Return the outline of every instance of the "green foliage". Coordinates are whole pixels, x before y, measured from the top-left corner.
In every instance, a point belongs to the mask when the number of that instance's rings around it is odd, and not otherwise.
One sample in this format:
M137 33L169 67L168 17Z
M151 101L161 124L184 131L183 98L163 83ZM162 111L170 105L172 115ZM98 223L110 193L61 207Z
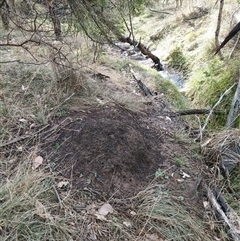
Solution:
M139 13L142 9L142 7L146 0L132 0L124 1L126 0L116 1L99 0L91 1L80 1L68 0L71 7L76 18L75 25L76 29L84 32L88 37L97 42L102 43L107 42L111 42L118 37L124 34L126 29L131 29L130 24L132 15Z
M180 71L187 71L188 69L188 64L189 66L187 59L184 55L180 47L178 46L174 48L169 55L166 60L170 66L171 66L176 69Z
M183 156L181 156L175 159L175 165L179 167L181 167L185 165L187 161L185 157Z
M188 102L186 98L180 93L176 85L170 80L162 78L159 76L158 76L155 83L156 85L156 89L161 95L162 93L166 96L165 97L172 106L177 109L184 109L188 106Z
M212 108L216 103L220 97L228 88L232 86L234 82L237 82L239 69L239 61L227 60L222 61L217 58L209 61L205 68L200 69L198 72L191 77L188 83L186 83L187 95L192 101L193 108ZM222 100L216 109L223 110L225 114L216 116L212 116L210 127L217 126L225 126L227 115L230 109L231 104L235 89L233 88Z
M155 177L157 178L161 178L168 179L169 178L168 175L166 175L164 171L163 171L159 168L158 168L155 173Z

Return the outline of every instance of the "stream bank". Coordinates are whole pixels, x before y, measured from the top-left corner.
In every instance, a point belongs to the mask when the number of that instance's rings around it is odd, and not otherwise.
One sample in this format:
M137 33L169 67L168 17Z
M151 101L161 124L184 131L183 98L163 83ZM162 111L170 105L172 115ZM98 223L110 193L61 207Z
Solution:
M129 58L132 60L136 61L141 64L144 65L154 68L153 63L153 61L148 57L142 54L138 47L134 47L127 43L119 42L115 44L120 50L121 56ZM160 61L164 69L160 70L156 70L160 75L160 76L173 82L177 87L180 91L184 86L184 81L185 83L184 77L182 73L177 71L173 68L169 66L167 62ZM117 49L116 46L115 49Z

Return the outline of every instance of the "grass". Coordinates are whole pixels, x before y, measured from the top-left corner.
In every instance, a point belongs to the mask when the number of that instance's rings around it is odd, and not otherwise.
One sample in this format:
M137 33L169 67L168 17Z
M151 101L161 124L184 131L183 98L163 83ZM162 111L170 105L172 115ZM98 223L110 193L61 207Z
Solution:
M178 46L176 46L170 53L166 60L170 66L179 71L185 72L185 76L188 69L189 64L186 57L183 53L180 47Z
M238 79L238 60L234 61L222 61L216 58L206 64L205 68L201 69L194 75L190 79L186 85L187 92L187 96L192 99L192 106L200 108L211 108L215 105L222 94L235 83ZM217 108L226 112L221 115L222 116L212 117L209 127L213 128L225 126L227 114L230 109L231 104L235 89L233 88L230 93L227 94Z
M141 217L146 219L146 230L149 226L153 230L160 233L164 239L169 240L190 241L203 240L207 241L213 240L208 235L207 229L202 222L196 222L183 207L179 201L178 203L179 198L171 195L166 191L159 185L154 185L139 193L137 197L140 203L138 215Z
M74 218L68 215L65 216L59 209L59 203L53 188L53 176L52 176L41 171L32 171L26 161L23 165L18 165L18 169L15 174L6 181L2 181L0 189L0 222L1 240L5 241L18 240L68 240L76 234L76 230L74 230L74 226L70 224L70 221L75 222Z
M46 125L54 116L64 101L71 93L62 89L56 88L56 81L51 78L50 69L46 70L43 65L40 69L40 67L34 66L29 67L28 69L24 66L18 64L16 65L9 66L5 73L5 77L2 82L3 87L2 92L3 98L0 102L1 123L0 128L2 132L0 136L1 141L12 139L15 134L16 129L23 134L28 130L42 125ZM15 80L12 79L14 74Z
M0 228L1 240L5 241L22 240L41 240L45 241L56 240L86 240L90 239L103 240L136 240L142 238L142 235L154 231L158 236L170 240L213 240L208 237L206 229L201 221L197 221L187 211L184 204L179 202L179 197L174 197L159 186L149 187L138 195L133 201L131 208L135 207L137 214L131 215L118 211L105 222L98 220L95 215L99 205L99 200L92 200L92 196L88 194L89 207L77 213L72 206L83 200L76 196L73 190L66 192L57 192L63 204L63 209L60 208L58 197L53 188L57 182L55 174L51 173L45 164L38 170L33 171L30 164L34 156L40 149L38 137L24 141L0 149L0 173L1 177L0 198ZM102 106L106 103L113 102L135 111L142 111L146 99L137 93L129 93L128 83L133 80L129 71L129 62L133 65L134 69L148 87L157 92L176 109L184 109L187 105L187 101L172 82L163 78L153 69L113 56L100 55L96 65L91 63L94 57L88 48L91 44L86 47L81 39L77 37L74 42L72 37L69 44L61 44L48 39L67 55L70 61L65 61L57 57L57 52L51 52L47 46L33 46L29 47L40 60L46 63L42 65L34 64L30 56L20 50L5 51L3 58L10 59L17 57L22 60L16 63L2 64L0 68L2 80L0 84L0 143L6 143L19 137L30 134L48 125L52 126L55 120L66 115L72 110L79 110L83 106ZM97 73L104 74L105 69L110 77L104 80L92 76ZM132 228L130 228L123 224L131 219ZM184 160L175 160L178 165L184 165ZM161 178L162 172L159 168L155 174ZM14 38L18 38L20 43L22 39L14 31ZM58 64L52 60L56 58L60 63ZM155 25L159 25L158 21L153 21ZM55 150L60 147L56 143ZM175 29L176 22L171 28ZM105 66L98 68L100 64Z
M186 165L187 161L187 159L183 156L179 156L181 157L176 158L174 162L176 166L181 167L185 165Z

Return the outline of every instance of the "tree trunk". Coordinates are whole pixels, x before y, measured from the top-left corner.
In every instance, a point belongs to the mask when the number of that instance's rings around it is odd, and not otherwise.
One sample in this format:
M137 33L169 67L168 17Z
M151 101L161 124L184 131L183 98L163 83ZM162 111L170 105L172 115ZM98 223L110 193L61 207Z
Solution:
M48 1L50 0L47 0L47 4L49 9L49 13L53 23L54 27L54 31L56 38L56 40L59 40L61 37L62 33L61 28L61 24L59 19L57 15L56 6L54 6L55 4L54 5L54 0Z
M219 47L219 34L221 25L222 15L223 8L224 2L224 0L220 0L220 4L218 17L217 26L215 33L215 41L216 49L220 48ZM219 51L220 55L221 55L221 54Z
M4 29L8 30L9 28L9 17L10 13L9 6L6 0L2 0L0 3L0 13L3 24Z
M153 54L141 43L131 39L132 38L122 36L120 38L119 36L119 41L124 42L126 42L136 47L140 50L142 54L147 56L152 59L153 63L154 61L154 65L153 67L157 69L159 71L163 71L164 69L162 64L161 63L159 58Z
M229 128L230 128L234 127L236 120L240 113L240 76L239 79L236 91L233 99L232 102L231 108L228 115L226 126Z

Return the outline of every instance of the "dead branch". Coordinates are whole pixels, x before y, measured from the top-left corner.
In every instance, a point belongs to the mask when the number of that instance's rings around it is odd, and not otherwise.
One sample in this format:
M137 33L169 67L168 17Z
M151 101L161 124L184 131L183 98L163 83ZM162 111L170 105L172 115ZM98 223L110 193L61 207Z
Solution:
M134 78L138 84L138 85L141 89L145 95L146 96L154 96L155 94L140 80L142 79L137 78L137 77L131 66L131 64L129 64L130 68L130 70Z
M174 14L169 12L158 10L157 10L149 8L149 10L153 12L167 14L172 15Z
M239 75L239 79L237 87L232 101L231 108L228 115L227 122L226 124L227 128L230 128L234 126L236 120L240 113L240 73Z
M26 135L18 137L8 142L1 144L0 143L0 148L3 147L22 141L28 138L32 138L39 135L44 136L45 136L50 133L51 134L55 132L60 128L62 128L68 125L73 122L70 118L65 118L61 123L54 126L48 130L47 129L44 133L43 130L45 130L48 126L49 128L49 124L48 124L39 130L31 134ZM68 100L70 98L67 98L64 102ZM68 120L68 121L66 124L65 122Z
M140 50L142 54L147 56L147 57L151 58L154 63L154 67L159 71L160 71L164 70L159 58L153 54L140 42L135 41L133 40L129 37L120 36L119 41L124 42L126 42L136 47Z
M206 114L210 113L211 109L186 109L188 110L184 110L178 111L174 113L172 113L171 117L172 115L172 117L177 116L189 115L198 114ZM213 114L220 115L218 114L223 114L224 112L220 110L213 110Z
M13 144L20 141L24 140L28 138L32 138L39 134L40 133L48 127L50 126L48 125L45 126L39 130L31 134L26 135L18 137L8 142L1 144L0 143L0 148L3 147Z
M60 209L63 209L63 206L62 201L57 190L55 186L53 184L53 188L59 202Z
M217 49L214 55L216 55L229 41L239 32L240 28L240 21L229 33L221 44Z
M225 0L220 0L220 4L218 16L217 27L215 33L215 43L217 50L215 53L215 55L217 54L222 47L221 48L222 43L219 47L219 36L221 24L222 16L224 1ZM220 55L221 57L221 52Z
M217 219L223 222L225 226L228 230L231 236L234 241L240 241L240 238L239 227L236 227L236 224L239 224L239 218L235 212L231 209L228 207L227 212L225 213L222 208L218 201L211 190L206 184L205 187L205 188L207 192L207 195L213 209L215 215Z

